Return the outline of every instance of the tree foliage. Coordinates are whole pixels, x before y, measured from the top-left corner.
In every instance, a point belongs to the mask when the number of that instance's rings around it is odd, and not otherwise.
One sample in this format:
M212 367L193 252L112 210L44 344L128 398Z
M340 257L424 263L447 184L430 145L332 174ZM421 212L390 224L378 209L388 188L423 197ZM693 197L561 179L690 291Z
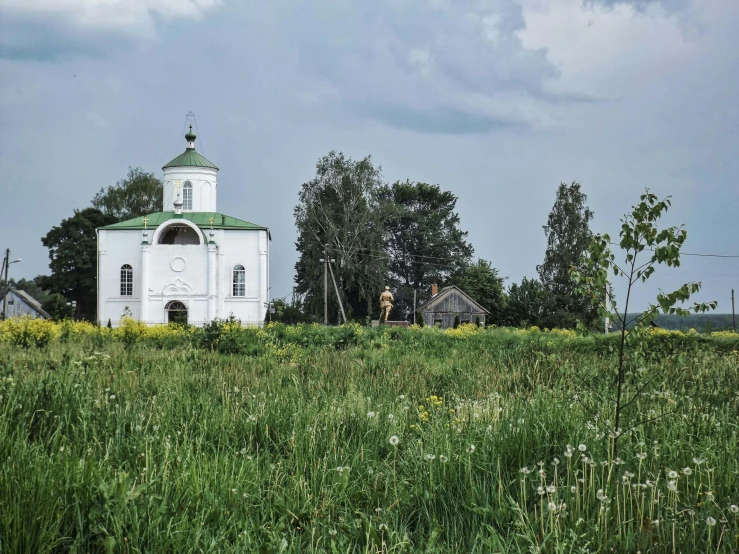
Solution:
M51 275L40 279L40 286L47 291L60 294L68 300L77 302L75 317L94 320L96 311L97 238L96 228L117 222L114 216L106 214L95 208L87 208L81 211L75 210L74 216L63 220L60 225L52 228L42 240L43 245L49 249Z
M573 268L571 277L580 295L591 299L593 309L602 315L617 319L620 325L618 352L618 364L613 385L615 394L609 398L610 402L585 407L611 436L614 457L618 455L618 438L649 421L636 421L637 400L653 383L658 382L662 375L661 370L650 370L646 359L650 356L647 340L650 324L658 313L686 316L692 311L702 313L716 308L717 302L695 303L688 309L681 306L702 288L700 282L690 282L669 293L658 293L655 304L650 304L645 310L630 319L629 312L631 296L635 285L646 282L653 274L657 266L680 267L680 251L687 237L687 231L682 227L659 228L657 222L671 206L671 197L661 200L647 189L636 206L622 219L619 244L624 262L616 262L615 254L610 251L611 240L608 234L593 237L580 270ZM617 278L622 278L627 282L623 314L619 313L614 298L607 307L599 295L604 291L611 273ZM669 417L672 413L663 411L653 418ZM581 324L580 330L587 333L587 328ZM593 387L590 383L584 382L584 386ZM598 409L606 412L598 415Z
M385 246L389 261L389 277L396 299L393 317L406 317L412 312L413 290L417 291L419 303L429 297L431 283L444 283L455 272L461 277L473 253L473 247L466 242L467 233L459 229L460 219L455 211L457 198L452 192L441 190L439 185L399 181L381 188L380 194L383 210L386 214L385 227Z
M500 276L498 270L492 267L490 262L480 258L477 262L463 265L451 275L448 283L457 286L488 311L489 314L486 319L487 324L502 325L505 321L505 305L504 278Z
M106 189L101 188L92 201L92 206L107 215L113 216L119 220L125 220L156 212L161 212L163 208L163 184L153 173L146 172L138 167L130 168L126 177L118 181L116 185L110 186Z
M549 314L553 311L553 297L542 285L538 280L523 277L521 284L513 283L509 289L506 301L505 317L504 324L517 327L536 326L544 328Z
M547 327L574 328L579 320L588 325L593 325L597 318L597 311L588 299L577 292L577 287L570 277L570 273L573 268L579 269L583 255L588 250L592 236L589 225L594 213L587 206L587 196L582 192L580 183L574 182L570 185L561 183L557 190L555 202L549 215L547 224L543 228L548 241L544 262L537 267L542 288L551 295L551 304L543 322ZM604 292L601 292L599 298L604 300Z
M296 292L303 297L303 305L310 318L323 319L324 264L320 261L326 254L335 261L332 268L348 319L362 321L379 310L377 299L384 286L387 262L383 250L383 216L379 208L378 193L381 183L380 167L375 168L369 156L357 161L334 151L317 161L315 178L303 184L299 196L299 202L294 211L298 236L296 243L300 258L296 264ZM338 306L332 282L329 277L329 304L331 321L338 321Z

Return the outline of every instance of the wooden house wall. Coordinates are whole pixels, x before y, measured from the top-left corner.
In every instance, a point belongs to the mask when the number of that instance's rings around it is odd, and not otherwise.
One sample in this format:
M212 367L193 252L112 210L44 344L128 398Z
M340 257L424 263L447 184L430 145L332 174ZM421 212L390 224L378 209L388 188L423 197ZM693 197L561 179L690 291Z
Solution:
M423 319L426 326L434 326L436 320L441 320L441 327L445 329L450 328L454 326L455 319L458 315L462 324L466 322L474 324L479 319L481 325L485 324L485 313L479 312L477 307L472 303L463 295L454 290L452 290L441 298L430 303L427 307L422 310Z
M29 317L34 319L39 318L44 318L44 316L35 309L27 304L22 298L11 290L7 291L7 297L6 316L8 319L18 317ZM2 298L0 295L0 312L2 311ZM1 312L0 317L2 316Z

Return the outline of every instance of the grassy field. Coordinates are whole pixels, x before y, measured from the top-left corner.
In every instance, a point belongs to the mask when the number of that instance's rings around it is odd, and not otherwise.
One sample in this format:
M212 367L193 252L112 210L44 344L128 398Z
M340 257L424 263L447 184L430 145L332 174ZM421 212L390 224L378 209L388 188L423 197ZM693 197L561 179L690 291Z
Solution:
M264 331L224 326L203 331L163 328L148 332L135 325L114 331L76 325L21 329L2 324L0 342L0 553L92 552L574 552L739 552L739 337L660 333L644 355L631 359L630 388L637 391L642 378L654 379L629 409L627 421L638 425L622 437L617 459L599 421L613 416L608 402L615 364L612 339L578 338L567 332L460 329L453 331L272 326Z

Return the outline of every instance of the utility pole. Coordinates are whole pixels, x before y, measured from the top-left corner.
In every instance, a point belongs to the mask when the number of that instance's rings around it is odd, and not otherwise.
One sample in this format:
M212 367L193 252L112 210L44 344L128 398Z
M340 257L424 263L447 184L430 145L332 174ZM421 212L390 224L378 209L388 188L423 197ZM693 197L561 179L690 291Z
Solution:
M334 287L344 323L346 326L347 320L339 292L339 291L333 272L332 267L329 263L328 267L331 274L332 281L334 285ZM333 258L330 262L334 262Z
M3 264L4 271L5 273L3 281L3 301L2 320L5 320L6 316L6 308L8 288L8 272L10 251L9 247L6 251L5 258Z
M606 313L605 320L605 334L609 334L610 320L609 314L610 306L610 297L609 286L608 281L606 281L605 294Z
M731 296L732 304L732 327L734 332L736 332L735 313L734 294L734 290L733 288L731 292L732 294L732 298Z
M413 323L415 326L416 322L417 300L417 288L414 287L413 308Z
M329 264L335 260L328 258L328 249L324 245L324 257L319 261L324 263L324 325L328 326L328 276Z

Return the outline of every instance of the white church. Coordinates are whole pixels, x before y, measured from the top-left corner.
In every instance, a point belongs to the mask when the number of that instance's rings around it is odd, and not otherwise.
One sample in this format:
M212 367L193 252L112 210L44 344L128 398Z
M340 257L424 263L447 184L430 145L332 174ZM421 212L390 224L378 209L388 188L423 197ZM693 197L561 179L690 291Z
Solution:
M98 228L98 319L100 324L117 326L125 314L150 325L180 322L201 326L216 318L223 319L233 316L244 324L262 325L269 305L269 256L271 236L268 228L219 213L216 205L218 168L195 150L196 135L191 130L185 135L187 149L163 167L163 211Z

